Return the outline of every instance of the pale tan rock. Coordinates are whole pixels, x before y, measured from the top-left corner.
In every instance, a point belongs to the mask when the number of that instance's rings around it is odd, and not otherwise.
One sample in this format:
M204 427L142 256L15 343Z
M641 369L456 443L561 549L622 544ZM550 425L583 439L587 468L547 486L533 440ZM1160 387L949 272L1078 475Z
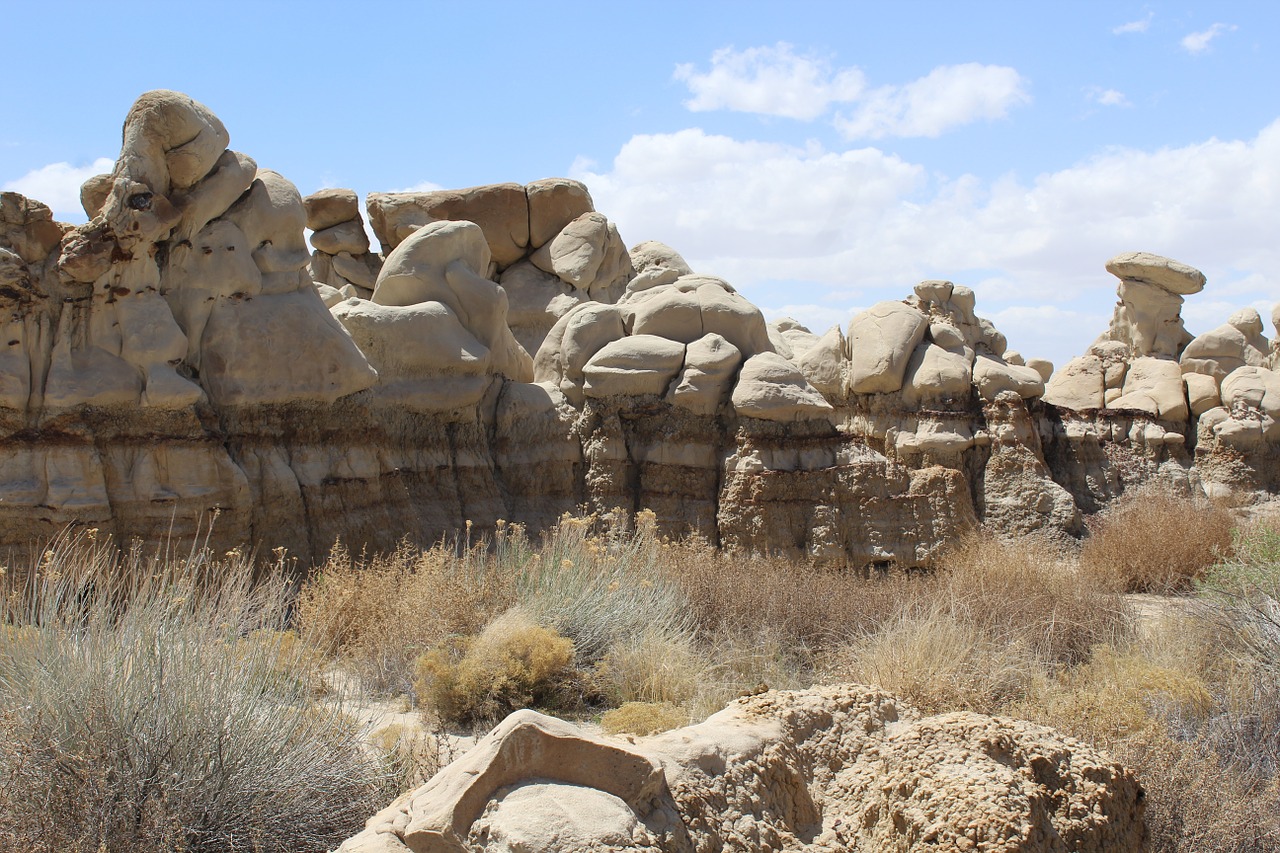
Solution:
M1093 853L1136 853L1145 844L1143 793L1134 775L1092 749L1041 726L963 712L925 717L886 694L853 685L836 685L791 692L770 691L738 701L699 724L630 742L592 738L571 725L524 710L509 718L464 757L371 819L363 833L343 844L339 851L401 851L399 844L420 853L534 850L637 850L685 853L707 850L791 850L828 853L844 850L984 849L1043 853L1063 849Z
M369 301L349 298L340 301L330 311L348 332L384 382L407 378L423 380L442 375L474 375L488 372L491 362L490 350L464 327L453 310L438 301L426 301L407 306L385 306Z
M121 157L112 176L117 184L123 179L146 185L154 193L166 195L172 190L190 187L209 173L228 145L229 135L221 121L205 106L182 93L166 90L155 90L144 94L135 101L125 119Z
M1025 399L1042 396L1045 391L1044 383L1039 373L1029 367L1007 364L998 356L979 353L975 359L973 366L973 382L983 400L992 402L1003 392L1012 392Z
M261 275L260 291L264 294L279 294L290 293L310 284L310 277L304 271L311 258L304 235L305 212L300 195L293 184L277 173L267 170L259 170L248 191L225 213L225 218L239 227L251 252L251 256Z
M1220 398L1217 381L1211 376L1198 373L1184 373L1182 376L1192 417L1197 419L1207 411L1220 405Z
M895 450L899 456L910 456L925 453L940 455L959 453L974 445L974 436L967 426L956 424L946 424L932 419L919 421L914 430L901 430L895 433L893 443Z
M813 344L795 357L794 362L811 385L826 397L830 398L843 393L845 379L847 343L839 326L835 325Z
M583 392L586 396L600 398L623 395L663 395L684 363L685 345L656 335L636 334L608 343L592 356L583 368Z
M766 352L757 354L745 360L731 397L734 408L739 415L766 420L786 422L829 417L833 411L832 407L793 364L776 353Z
M321 283L317 283L316 288L326 308L332 309L336 305L348 297L341 291L327 284Z
M417 229L433 221L448 220L473 222L480 227L495 262L501 269L523 258L529 246L529 206L525 188L518 184L495 184L456 190L442 190L419 193L369 193L366 199L372 228L382 244L384 254L388 254Z
M347 281L360 288L371 292L376 285L377 277L381 269L381 264L375 256L368 254L362 255L358 258L346 252L341 252L331 256L330 261L333 269Z
M705 332L702 307L698 293L685 291L676 286L666 286L648 290L629 299L621 305L624 324L630 334L641 334L656 335L687 344L701 338Z
M880 302L851 320L849 333L852 357L849 376L850 390L854 393L888 393L897 391L902 387L905 371L912 353L923 338L928 326L927 318L920 311L901 302Z
M89 219L93 219L101 212L112 187L112 177L109 173L90 177L81 185L80 198L82 208Z
M916 406L927 400L965 399L969 395L973 377L970 359L963 354L955 353L933 343L922 341L913 352L906 369L902 393L905 404Z
M529 711L519 711L510 716L474 748L410 796L410 819L403 831L403 843L416 853L462 853L471 827L492 795L503 787L532 778L582 785L614 795L634 812L647 816L652 810L651 800L670 797L661 767L656 761L606 741L585 738L575 726Z
M570 223L582 215L594 211L594 205L588 189L582 182L566 178L550 178L529 183L525 188L528 199L529 215L529 249L536 250L549 242Z
M535 364L535 381L555 381L565 391L565 383L580 384L583 376L582 370L586 363L604 346L626 335L620 310L615 306L596 303L584 303L564 315L552 329L538 354L538 360Z
M1165 420L1174 421L1186 420L1189 415L1186 393L1181 371L1177 362L1167 359L1139 358L1131 362L1125 380L1122 396L1109 404L1110 408L1121 410L1128 409L1142 411Z
M1145 252L1131 252L1115 256L1105 263L1107 271L1124 280L1130 279L1148 282L1174 294L1188 295L1200 292L1204 287L1206 279L1203 273L1193 267L1169 258Z
M508 296L508 323L517 339L527 352L536 355L548 333L557 321L576 306L586 301L586 295L569 286L553 275L544 272L525 260L512 265L502 272L499 281Z
M580 290L588 290L596 281L604 261L611 237L608 219L601 213L589 212L581 215L564 227L556 236L530 256L531 262L541 270L555 275L567 283Z
M954 287L953 282L941 280L926 280L915 285L914 292L923 302L930 302L945 303L951 300Z
M171 247L167 272L168 288L165 297L175 318L188 340L187 362L198 369L201 363L201 349L205 326L218 298L243 298L261 294L262 274L255 263L245 233L230 220L217 219L207 225L187 243Z
M189 188L172 190L168 198L178 213L179 219L169 238L171 246L178 246L192 239L212 221L226 214L254 183L258 176L257 164L244 154L228 150L223 153L207 176ZM288 192L281 187L280 193Z
M1220 382L1236 368L1248 365L1258 367L1264 366L1270 354L1270 344L1262 334L1263 326L1261 318L1256 309L1245 309L1232 315L1226 324L1198 336L1187 345L1179 359L1184 372L1205 374Z
M313 248L331 255L346 253L354 256L369 252L370 244L362 222L357 218L312 233L310 242Z
M818 344L819 336L793 318L784 317L767 324L767 331L772 347L789 360L794 361L802 354Z
M1052 362L1046 359L1040 358L1031 358L1026 361L1026 366L1032 368L1041 376L1042 382L1049 383L1054 372L1054 366Z
M658 241L645 241L631 248L629 253L632 264L638 275L652 268L661 268L673 270L679 275L688 275L694 273L685 260L676 250Z
M1259 410L1270 418L1280 419L1280 376L1273 371L1258 367L1246 366L1235 370L1223 380L1220 387L1222 404L1233 411L1238 406Z
M251 300L231 298L217 300L204 327L201 343L201 380L211 399L221 405L235 406L258 405L297 401L330 402L373 386L378 376L342 325L330 313L313 287L287 293L262 294Z
M373 291L372 301L379 304L405 306L435 300L449 307L466 329L490 351L492 371L514 379L528 382L534 375L532 360L515 339L507 323L508 298L503 288L479 273L488 268L489 249L479 225L464 221L440 221L423 227L409 236L386 258Z
M306 227L313 231L321 231L346 222L360 219L359 198L354 190L340 188L325 188L303 198L306 215Z
M700 308L704 332L719 334L740 350L746 359L763 352L771 352L773 348L763 315L758 308L743 297L724 281L707 276L681 277L678 283L687 286L696 284L696 293Z
M58 247L68 227L55 222L49 207L41 202L27 198L17 192L0 192L0 248L9 249L27 264L39 264Z
M1125 344L1135 356L1176 357L1191 339L1184 326L1181 317L1182 296L1147 281L1129 279L1121 281L1117 291L1120 300L1115 309L1110 329L1103 339Z
M738 367L742 361L742 355L738 348L718 334L709 333L686 346L684 362L676 381L670 387L668 398L672 403L699 415L709 416L716 413L720 405L728 399Z

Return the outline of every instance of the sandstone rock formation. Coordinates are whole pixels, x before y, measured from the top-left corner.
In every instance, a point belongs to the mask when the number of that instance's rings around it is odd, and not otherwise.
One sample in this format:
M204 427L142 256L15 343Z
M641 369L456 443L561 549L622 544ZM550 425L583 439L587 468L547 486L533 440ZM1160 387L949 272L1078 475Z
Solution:
M369 194L367 208L382 254L368 244L354 191L324 190L304 199L284 177L227 148L231 135L209 109L176 92L143 95L126 118L123 147L112 173L90 179L81 190L87 225L59 225L44 205L10 192L0 197L0 529L0 549L35 549L68 524L95 525L120 540L190 540L215 514L214 543L286 547L305 562L323 555L338 536L351 547L390 548L404 538L432 542L471 522L480 533L506 518L537 529L580 507L625 514L652 508L664 534L700 533L712 543L796 554L845 565L926 564L947 540L980 522L1010 532L1077 536L1082 518L1128 488L1155 477L1247 501L1279 489L1277 355L1254 311L1194 339L1182 327L1181 299L1204 285L1204 276L1183 264L1138 252L1112 260L1121 298L1109 331L1055 375L1048 361L1020 356L977 310L974 291L947 281L922 281L901 301L884 302L819 335L790 320L772 324L727 281L694 270L675 249L652 241L627 247L581 183L560 179L421 193Z
M304 198L307 229L312 231L310 242L313 249L309 271L327 307L331 307L343 298L356 297L367 299L371 296L382 262L381 257L370 251L370 243L360 216L359 199L354 191L346 189L325 189Z
M1133 483L1157 477L1180 489L1208 492L1224 499L1247 503L1280 485L1273 444L1280 438L1275 426L1275 401L1267 396L1267 388L1276 383L1273 348L1263 333L1263 321L1255 309L1244 309L1231 316L1225 324L1193 338L1185 329L1181 315L1182 296L1202 290L1206 277L1189 265L1140 251L1112 258L1106 268L1121 279L1118 304L1110 327L1085 355L1073 360L1050 380L1043 399L1057 410L1049 430L1050 461L1083 510L1091 511Z
M793 692L772 691L740 700L700 724L645 738L595 738L569 724L528 710L514 713L468 753L418 789L400 797L339 848L340 853L430 853L619 850L672 851L789 850L808 851L978 849L1010 851L1139 851L1145 842L1142 790L1131 773L1088 747L1036 725L963 712L925 717L884 693L848 684Z

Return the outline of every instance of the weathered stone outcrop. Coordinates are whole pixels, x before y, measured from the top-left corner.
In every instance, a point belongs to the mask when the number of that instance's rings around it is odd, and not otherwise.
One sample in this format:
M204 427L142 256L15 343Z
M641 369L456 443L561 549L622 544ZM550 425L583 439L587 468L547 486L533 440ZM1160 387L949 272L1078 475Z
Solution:
M1008 350L1004 336L976 312L974 291L947 281L921 281L903 301L885 302L818 336L791 320L772 324L727 281L697 272L671 247L648 241L629 250L580 182L562 179L422 193L369 194L367 207L382 255L370 247L352 190L324 190L304 199L284 177L227 148L231 136L210 110L178 92L144 94L126 118L123 149L112 173L87 180L81 197L90 221L78 228L56 223L45 205L7 192L0 203L0 549L36 548L68 524L94 525L122 540L191 539L215 514L214 543L287 547L304 561L322 556L338 536L352 547L386 548L403 538L433 542L470 522L481 532L505 518L540 528L568 510L655 511L663 533L698 532L717 543L797 554L844 564L926 564L947 540L979 523L1005 531L1076 535L1081 519L1126 489L1155 477L1245 501L1280 488L1277 357L1252 310L1193 340L1181 325L1180 300L1204 285L1203 275L1180 263L1140 253L1113 259L1121 300L1109 331L1063 370Z
M365 830L340 846L339 853L459 853L463 851L602 850L688 851L785 850L801 851L983 849L1025 853L1063 850L1120 853L1144 849L1143 792L1132 773L1083 744L1036 725L964 712L925 717L886 694L850 684L792 692L769 692L742 699L697 725L645 738L593 738L570 724L529 711L517 711L462 758L370 819Z

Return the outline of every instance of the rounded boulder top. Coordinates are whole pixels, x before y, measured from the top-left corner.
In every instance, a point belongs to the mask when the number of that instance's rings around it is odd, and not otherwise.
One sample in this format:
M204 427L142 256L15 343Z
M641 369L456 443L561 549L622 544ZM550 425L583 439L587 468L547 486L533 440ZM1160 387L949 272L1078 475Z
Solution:
M1115 256L1105 264L1107 271L1124 280L1141 280L1158 286L1174 294L1187 295L1198 293L1204 288L1206 277L1202 272L1188 265L1169 258L1145 252L1131 252Z

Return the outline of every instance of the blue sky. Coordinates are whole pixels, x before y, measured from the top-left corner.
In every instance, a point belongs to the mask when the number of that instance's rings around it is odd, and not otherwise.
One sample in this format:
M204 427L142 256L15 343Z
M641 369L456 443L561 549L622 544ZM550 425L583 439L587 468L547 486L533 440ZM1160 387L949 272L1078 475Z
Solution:
M1106 327L1116 283L1101 267L1110 255L1137 249L1167 254L1204 269L1210 284L1183 311L1192 331L1206 331L1246 304L1268 313L1280 296L1280 4L1215 2L585 3L227 3L195 8L173 3L11 3L6 4L6 58L12 82L0 97L0 185L45 200L67 221L83 221L75 203L77 184L118 152L120 123L134 97L149 88L181 89L211 107L229 128L233 147L291 178L304 193L334 185L369 191L530 180L564 173L583 179L629 243L658 238L676 247L699 271L723 275L771 316L794 315L818 331L881 299L900 298L921 278L947 278L976 288L979 313L993 318L1017 350L1064 363Z

